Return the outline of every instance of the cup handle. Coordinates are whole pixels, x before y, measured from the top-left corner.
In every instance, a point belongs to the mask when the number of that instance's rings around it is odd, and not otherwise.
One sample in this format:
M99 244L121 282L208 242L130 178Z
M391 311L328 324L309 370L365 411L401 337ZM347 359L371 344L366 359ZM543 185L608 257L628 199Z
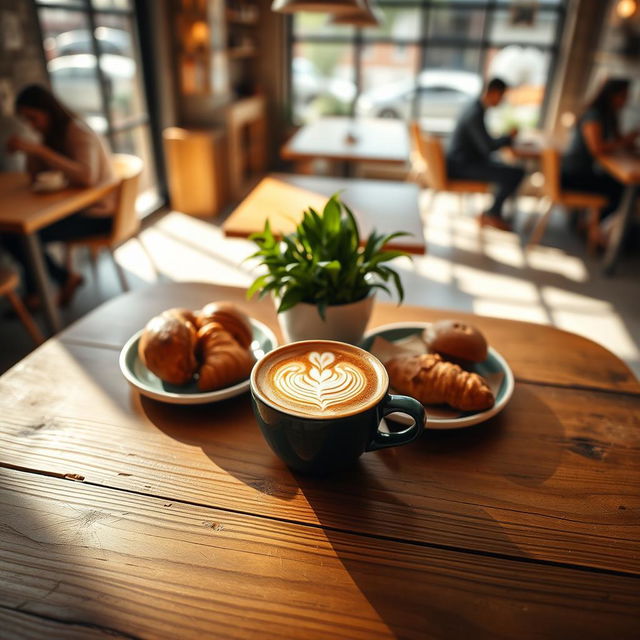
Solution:
M398 432L385 433L378 430L373 440L367 450L374 450L407 444L418 438L423 431L426 420L426 413L422 404L413 398L407 396L397 395L388 395L383 402L383 417L395 412L405 413L414 420L414 424L410 427L402 431Z

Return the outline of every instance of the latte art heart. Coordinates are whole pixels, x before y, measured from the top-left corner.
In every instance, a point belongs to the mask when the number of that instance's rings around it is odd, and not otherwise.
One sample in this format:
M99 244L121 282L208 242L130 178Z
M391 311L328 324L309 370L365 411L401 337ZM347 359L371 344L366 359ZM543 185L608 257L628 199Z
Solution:
M297 361L288 363L278 369L274 376L274 383L279 392L291 401L309 405L322 410L341 404L355 397L365 389L367 383L367 379L362 370L347 362L336 362L336 357L334 353L313 351L304 355Z

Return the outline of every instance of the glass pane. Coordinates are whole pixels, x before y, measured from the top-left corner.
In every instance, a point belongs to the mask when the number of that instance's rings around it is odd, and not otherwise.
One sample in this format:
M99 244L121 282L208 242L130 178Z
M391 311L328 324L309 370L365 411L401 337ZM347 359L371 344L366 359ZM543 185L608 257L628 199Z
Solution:
M445 134L451 132L461 111L468 102L480 95L482 80L479 73L480 50L475 48L430 48L427 52L425 69L420 73L418 80L418 114L423 128L428 131Z
M155 177L155 166L152 151L150 133L147 126L145 125L115 133L113 137L113 153L125 153L135 155L143 160L144 166L139 185L139 194L144 194L149 197L149 190L156 194Z
M92 0L93 7L96 9L131 9L131 0Z
M293 15L293 32L295 37L312 36L343 36L351 37L354 32L354 27L343 25L331 25L329 21L330 17L327 13L303 12L298 12Z
M558 16L553 11L544 11L524 12L513 9L509 10L497 10L493 13L493 17L489 33L489 39L492 44L517 43L529 44L550 45L554 43Z
M524 131L534 129L538 124L548 76L551 57L549 53L533 47L524 47L516 45L510 45L501 49L495 48L487 50L485 77L501 77L510 87L502 104L488 113L488 125L497 134L504 133L515 126Z
M130 16L110 14L96 14L96 28L95 33L101 53L100 62L106 81L107 99L113 123L116 127L132 117L143 115L146 111L144 101L144 94L141 82L141 69L134 56L134 48L132 40L133 25Z
M428 36L431 38L440 38L471 39L478 40L482 38L485 18L485 10L465 10L449 8L438 8L430 10L428 18Z
M41 5L55 4L58 5L69 5L70 7L75 6L75 7L80 6L84 6L84 0L37 0L37 3Z
M413 115L413 106L415 95L415 73L419 65L420 51L417 45L371 43L362 48L362 92L356 104L356 113L361 116L410 119Z
M408 40L416 40L420 38L421 28L421 16L419 8L397 8L377 7L382 14L381 26L363 29L363 35L365 39L379 38L381 37Z
M307 43L295 43L292 52L292 80L293 116L296 123L308 121L322 115L348 115L356 93L354 73L354 50L351 44Z
M90 51L89 29L86 16L81 12L56 9L41 9L39 14L49 75L54 93L69 107L87 120L95 128L103 132L106 128L101 94L97 71L96 58Z

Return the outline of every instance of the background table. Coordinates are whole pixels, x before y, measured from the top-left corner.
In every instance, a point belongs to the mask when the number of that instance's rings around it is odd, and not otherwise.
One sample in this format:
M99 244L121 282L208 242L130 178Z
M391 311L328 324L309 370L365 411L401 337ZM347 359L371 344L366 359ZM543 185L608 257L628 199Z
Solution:
M0 172L0 233L7 232L23 234L27 253L36 280L46 319L52 332L58 331L61 327L58 311L52 297L40 243L37 233L40 229L81 210L100 199L116 187L117 182L108 182L88 188L68 188L50 193L35 193L30 188L30 180L28 174L17 172Z
M305 176L285 174L272 174L262 180L246 198L235 209L222 226L226 236L245 237L263 230L266 219L269 219L272 231L279 235L291 233L301 219L303 211L310 206L321 212L328 198L338 192L352 210L358 222L361 236L364 241L374 228L379 232L405 231L412 235L393 239L388 246L395 249L401 249L412 253L423 254L426 248L418 203L419 187L411 183L381 180L343 179L318 176Z
M410 149L407 126L403 120L374 118L322 117L300 128L284 146L281 151L281 158L304 164L311 160L322 159L346 163L347 169L350 163L366 161L367 162L405 165L408 161ZM349 134L356 137L349 141Z
M640 183L640 155L627 153L621 153L598 157L598 161L611 175L626 186L618 217L612 231L611 236L604 259L604 272L612 275L618 263L625 239L636 209L638 190Z
M626 366L602 347L575 335L544 326L456 313L453 317L473 321L510 363L517 380L513 399L502 413L483 425L450 432L427 432L413 445L364 455L355 468L323 479L294 475L271 453L258 431L246 396L203 407L175 407L142 398L128 389L116 366L121 345L155 313L171 305L197 307L213 299L230 299L275 328L275 315L269 300L246 304L243 290L199 284L171 283L129 293L102 306L37 350L0 379L0 500L3 515L0 530L0 617L4 634L58 637L251 638L527 638L636 639L640 630L640 492L640 387ZM371 324L451 317L451 312L378 304Z

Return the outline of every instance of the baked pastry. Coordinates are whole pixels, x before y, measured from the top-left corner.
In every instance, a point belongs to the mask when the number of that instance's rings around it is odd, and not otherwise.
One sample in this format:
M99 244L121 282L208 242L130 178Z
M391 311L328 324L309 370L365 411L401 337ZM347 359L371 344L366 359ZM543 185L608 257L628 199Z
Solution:
M164 381L178 385L186 384L192 379L197 369L198 364L195 355L195 350L197 339L196 329L192 323L174 310L169 310L151 319L147 324L141 336L138 346L139 357L148 369Z
M237 341L220 323L210 322L198 330L198 352L201 362L198 381L198 388L202 391L210 391L228 386L248 377L255 361L252 352L240 345Z
M488 349L487 342L483 335L474 327L459 321L451 320L444 320L432 324L423 331L423 339L430 351L445 355L452 358L475 362L482 362L487 359Z
M199 329L212 322L216 322L222 325L225 330L230 333L243 348L248 349L253 339L252 327L248 316L232 303L228 302L215 302L205 305L197 314L196 322Z
M397 391L415 398L424 404L447 404L454 408L464 411L477 411L487 409L494 405L494 395L481 376L465 371L455 364L443 361L441 356L436 354L396 356L384 364L389 374L391 386Z

